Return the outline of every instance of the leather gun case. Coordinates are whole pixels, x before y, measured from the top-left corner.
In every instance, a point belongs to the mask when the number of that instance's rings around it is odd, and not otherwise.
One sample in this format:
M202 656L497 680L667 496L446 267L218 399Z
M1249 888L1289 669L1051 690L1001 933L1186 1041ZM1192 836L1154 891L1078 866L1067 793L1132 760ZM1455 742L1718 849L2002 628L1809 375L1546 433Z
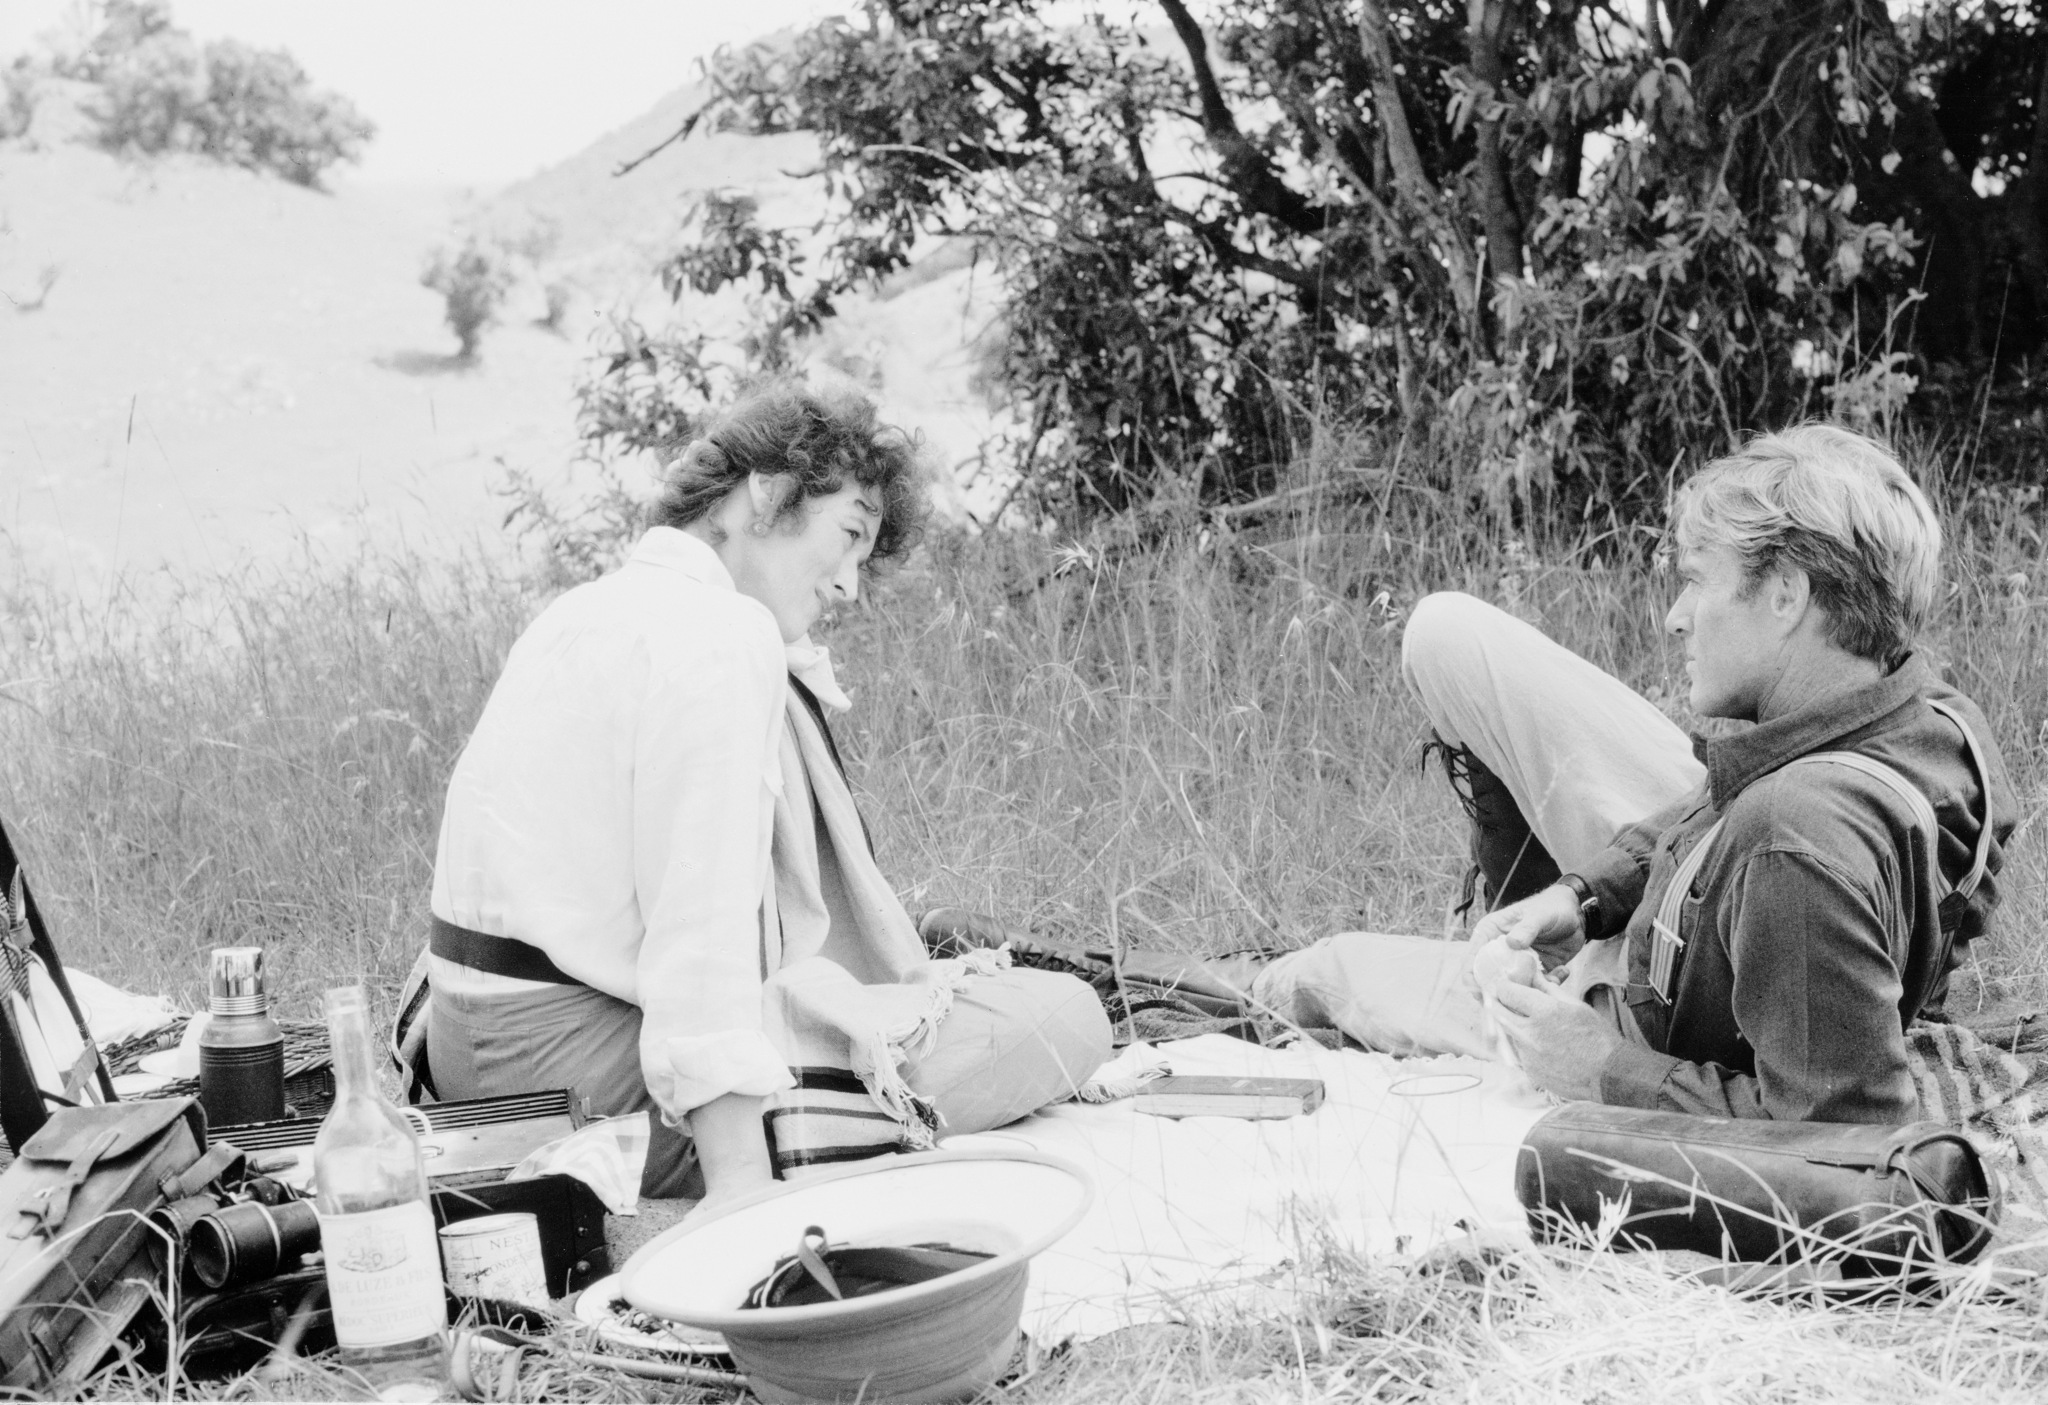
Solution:
M26 1140L0 1180L0 1389L50 1396L59 1394L93 1369L143 1306L164 1289L162 1237L150 1224L148 1213L165 1202L166 1192L201 1156L206 1144L205 1120L194 1098L62 1108Z
M1548 1112L1527 1134L1518 1157L1517 1192L1539 1240L1602 1243L1606 1227L1613 1227L1612 1247L1689 1250L1730 1261L1819 1268L1846 1282L1911 1281L1937 1265L1968 1263L1984 1250L2001 1209L1997 1181L1961 1132L1934 1122L1887 1126L1726 1119L1574 1102Z

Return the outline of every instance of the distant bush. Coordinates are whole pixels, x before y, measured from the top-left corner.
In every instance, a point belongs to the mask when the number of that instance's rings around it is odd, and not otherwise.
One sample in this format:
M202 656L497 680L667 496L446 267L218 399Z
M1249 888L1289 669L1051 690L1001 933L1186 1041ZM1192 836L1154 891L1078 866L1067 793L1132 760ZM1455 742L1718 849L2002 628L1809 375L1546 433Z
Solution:
M419 277L422 285L442 294L446 302L445 320L461 341L461 355L466 359L475 357L483 329L496 323L510 296L523 300L537 292L546 311L535 323L559 334L573 292L569 282L549 277L542 267L560 245L560 227L553 219L530 212L476 212L457 221L452 243L432 250Z
M200 47L187 32L172 26L165 4L116 0L94 42L68 65L76 75L100 83L103 97L96 113L101 144L113 150L151 154L182 150L279 176L302 186L317 186L323 173L336 162L358 160L375 127L342 96L314 90L302 67L283 50L261 50L229 38Z
M445 300L445 320L459 340L463 358L474 359L483 329L495 321L506 294L514 280L514 270L507 255L496 243L472 231L457 248L439 247L431 253L419 279L422 285L442 294Z
M375 130L344 97L311 89L306 73L282 50L260 50L231 39L208 44L205 54L207 96L194 118L201 152L253 170L273 172L297 184L315 186L324 170L339 160L356 160Z
M135 44L100 65L101 100L93 114L98 122L100 143L111 150L156 154L169 151L196 149L197 114L208 96L202 53L184 32L172 30L148 33Z
M559 333L563 330L563 322L571 304L573 291L569 283L559 280L552 280L544 284L545 315L540 320L540 325L551 331Z
M24 136L30 128L39 96L40 75L26 56L21 56L9 67L0 71L0 141Z

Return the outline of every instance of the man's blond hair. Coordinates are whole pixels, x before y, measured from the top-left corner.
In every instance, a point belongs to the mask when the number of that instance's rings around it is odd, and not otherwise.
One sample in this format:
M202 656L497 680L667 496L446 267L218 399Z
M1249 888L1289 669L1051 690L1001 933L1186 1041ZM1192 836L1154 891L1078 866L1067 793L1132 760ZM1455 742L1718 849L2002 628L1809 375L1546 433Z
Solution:
M1852 653L1894 667L1931 616L1940 582L1941 527L1927 499L1889 448L1876 440L1832 424L1807 423L1753 439L1740 450L1711 463L1679 488L1670 518L1680 548L1717 543L1734 549L1752 581L1779 565L1803 569L1826 619L1826 638Z

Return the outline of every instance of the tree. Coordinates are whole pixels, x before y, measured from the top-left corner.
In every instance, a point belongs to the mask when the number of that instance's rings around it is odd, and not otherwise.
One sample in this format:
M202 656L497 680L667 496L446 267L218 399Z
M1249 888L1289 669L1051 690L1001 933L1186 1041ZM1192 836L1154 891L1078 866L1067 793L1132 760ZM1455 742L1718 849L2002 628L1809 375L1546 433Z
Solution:
M61 72L99 83L102 91L97 113L100 143L111 150L149 154L189 151L314 188L336 162L358 160L375 129L344 97L313 89L307 75L287 52L261 50L228 38L203 46L172 23L169 6L160 0L109 0L101 27L81 54L59 65Z
M375 130L343 97L315 90L297 62L283 50L264 51L228 38L209 44L205 51L206 97L193 118L197 149L221 160L255 170L273 172L299 185L316 186L325 170L339 160L356 160Z
M475 360L483 330L497 320L499 309L514 280L513 266L493 242L472 230L456 248L438 247L430 254L420 276L420 284L444 296L444 319L458 337L462 360Z
M748 355L767 359L938 237L970 238L1003 278L1006 332L994 371L1031 426L1014 447L1043 506L1071 515L1130 507L1165 491L1241 499L1271 488L1304 408L1336 409L1433 446L1450 488L1508 514L1547 509L1626 520L1657 505L1671 467L1768 423L1821 411L1896 426L1918 409L1936 422L2048 336L2048 200L2029 170L2048 145L2048 66L2033 5L1994 0L1932 0L1895 21L1881 0L1658 0L1646 9L1592 0L1155 0L1160 28L1059 21L1048 0L875 0L859 21L828 20L788 42L722 55L701 121L731 131L815 131L834 212L819 232L764 229L746 202L710 197L667 270L672 291L752 285L763 307Z

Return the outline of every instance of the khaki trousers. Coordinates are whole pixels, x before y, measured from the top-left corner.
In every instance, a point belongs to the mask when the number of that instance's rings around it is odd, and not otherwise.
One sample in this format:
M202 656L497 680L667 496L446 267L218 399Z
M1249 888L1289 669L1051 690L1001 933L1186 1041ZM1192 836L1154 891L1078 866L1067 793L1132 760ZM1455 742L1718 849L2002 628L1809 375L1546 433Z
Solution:
M1469 595L1448 592L1427 596L1412 610L1402 643L1403 675L1441 739L1469 747L1505 784L1539 840L1568 874L1588 863L1622 829L1680 799L1705 779L1684 732L1626 685L1517 618ZM1384 933L1341 933L1271 962L1253 983L1254 1000L1297 1023L1334 1026L1367 1047L1392 1054L1494 1054L1478 989L1470 973L1470 943ZM1593 958L1617 956L1609 943L1595 943L1567 972L1568 987L1626 1021L1619 1003L1593 997L1607 974L1590 968Z
M639 1059L640 1008L587 987L565 985L475 998L435 989L428 1034L428 1055L440 1097L459 1100L565 1087L597 1117L648 1111L651 1137L641 1194L659 1198L702 1195L687 1134L665 1124L645 1084ZM1072 1095L1110 1055L1112 1031L1099 999L1086 983L1070 975L1016 968L978 979L958 993L932 1052L905 1069L910 1087L934 1103L947 1135L982 1131L1006 1124Z

